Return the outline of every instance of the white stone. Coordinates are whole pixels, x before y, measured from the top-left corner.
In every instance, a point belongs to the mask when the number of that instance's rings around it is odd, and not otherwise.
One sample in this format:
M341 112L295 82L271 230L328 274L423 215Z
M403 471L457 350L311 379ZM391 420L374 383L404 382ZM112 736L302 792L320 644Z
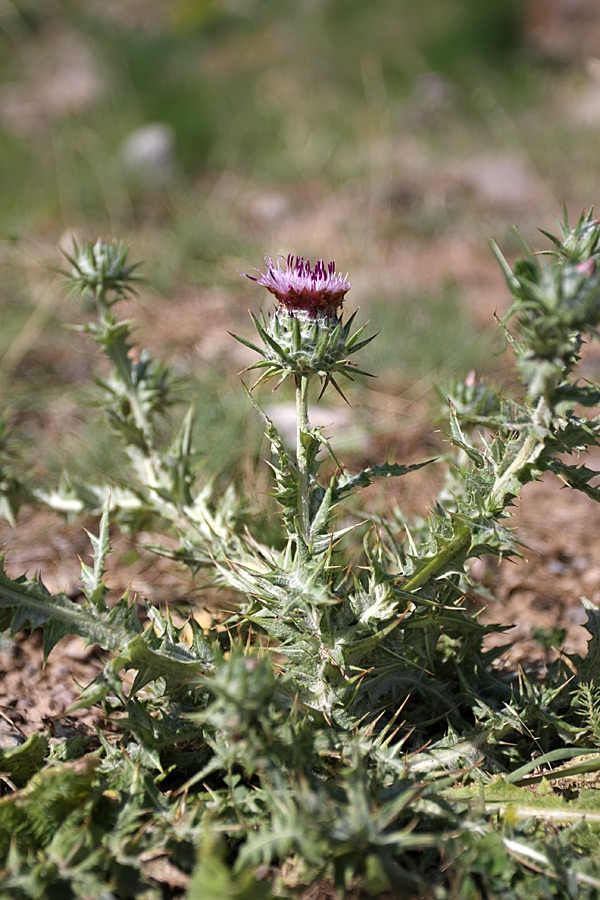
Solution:
M176 148L175 133L171 126L165 123L152 123L134 130L125 140L120 151L120 158L125 168L133 174L146 180L157 179L162 182L170 181L175 174L176 164Z

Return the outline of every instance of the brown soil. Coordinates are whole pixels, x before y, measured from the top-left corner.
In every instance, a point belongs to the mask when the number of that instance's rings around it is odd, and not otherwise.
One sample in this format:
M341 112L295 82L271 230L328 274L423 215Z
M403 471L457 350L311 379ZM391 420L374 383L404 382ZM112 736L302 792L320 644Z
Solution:
M483 620L514 626L508 636L514 643L499 664L510 667L546 661L556 652L545 653L533 636L534 629L565 628L564 650L585 655L589 635L583 626L587 616L580 600L582 595L600 605L600 507L583 496L562 488L557 480L548 478L525 488L512 523L526 546L522 559L514 561L478 560L472 573L483 580L498 601L487 606ZM10 746L37 729L61 737L92 729L102 718L96 709L67 712L77 698L79 687L88 684L102 668L105 655L97 646L85 648L80 638L70 636L59 643L43 667L40 634L19 634L15 640L0 644L0 746ZM41 572L46 586L53 591L65 590L70 596L77 597L78 556L87 559L89 539L81 527L67 526L51 513L30 513L23 515L15 531L2 530L7 549L6 567L10 575ZM115 536L115 552L109 559L108 585L121 592L129 586L140 601L147 599L184 611L192 604L196 614L203 608L222 605L223 597L194 595L193 584L183 569L137 548L132 566L133 545L131 539ZM406 492L403 498L412 504L420 497L417 485L413 494ZM431 490L431 482L423 482L422 490ZM150 537L142 534L142 543Z
M500 663L512 667L549 658L532 636L533 629L558 627L566 629L565 650L585 654L588 635L583 626L585 616L580 596L600 604L600 507L587 498L562 488L556 479L548 478L525 489L512 522L525 546L523 559L514 561L476 561L474 575L485 582L497 600L486 608L484 620L515 626L509 635L515 644ZM78 685L88 684L101 668L103 655L96 647L85 649L79 638L67 638L59 644L43 667L40 636L21 636L0 646L0 746L20 741L22 736L41 729L57 735L92 729L97 720L97 711L66 712L78 696ZM232 310L226 294L210 293L206 304L201 292L191 297L186 293L170 302L169 317L162 316L160 303L149 297L134 309L141 339L157 354L177 358L182 369L205 364L227 352L238 369L249 362L244 350L224 336ZM83 527L93 531L98 524L92 520L69 526L51 513L23 509L15 530L4 524L0 528L9 575L40 573L48 589L78 596L79 558L88 559L89 541ZM411 463L439 455L440 437L430 423L430 409L417 392L378 385L365 401L387 424L382 435L365 434L344 461L355 469L387 457ZM481 244L465 235L414 249L418 263L404 247L397 264L405 277L416 281L420 270L431 284L451 268L464 286L465 299L479 319L493 320L493 311L506 303L506 292L488 256L485 266ZM184 570L139 548L153 538L142 534L137 541L114 534L115 551L109 558L108 585L120 593L129 587L138 598L182 607L220 605L223 599L194 594L194 585ZM424 512L436 493L438 476L431 468L402 480L401 499L404 510ZM385 484L372 488L372 502L384 512L393 502ZM51 437L57 429L56 410L42 415L36 427ZM341 425L346 431L361 423L362 411L358 406ZM38 351L37 337L24 359L35 358L36 352L50 353L48 346ZM247 333L243 318L236 311L241 333ZM73 379L82 377L75 365Z
M492 326L494 312L504 310L508 301L505 285L486 244L491 233L501 238L515 220L532 240L538 222L549 228L564 199L553 194L551 178L542 177L524 152L480 146L461 158L429 160L416 134L400 133L377 170L382 148L365 136L363 152L373 165L372 182L347 191L311 182L288 188L253 185L230 173L195 185L200 218L217 220L224 232L249 234L271 254L297 248L338 260L345 270L352 261L352 306L361 305L368 316L370 298L387 297L401 303L418 291L436 291L450 278L457 282L470 314L481 324ZM584 654L587 638L580 596L600 604L600 507L585 497L562 489L556 480L546 479L524 491L513 521L525 546L524 559L497 565L480 560L474 569L498 600L485 611L485 619L512 625L514 646L503 662L511 666L544 656L531 634L535 628L566 628L565 649ZM226 334L229 329L248 334L247 306L261 301L236 274L261 263L222 254L213 287L178 285L168 303L143 288L140 304L128 307L139 323L139 340L160 356L175 357L182 371L228 359L231 366L241 370L252 356ZM96 647L85 649L78 638L67 638L57 647L43 668L40 637L20 635L0 645L0 746L20 740L22 735L41 728L57 734L93 726L96 712L67 713L82 684L87 684L102 667L102 654ZM40 572L48 589L77 596L79 557L86 558L90 544L81 526L66 525L50 513L23 510L16 528L0 525L9 575ZM68 321L72 315L61 306L64 290L59 280L40 275L57 264L56 233L37 239L35 260L25 267L30 295L39 299L30 319L2 361L3 373L25 378L32 364L63 366L66 380L79 381L88 375L88 358L48 345L43 326L53 314ZM130 586L140 599L171 603L193 599L193 586L183 570L139 550L129 539L115 536L115 552L110 558L108 582L118 592ZM371 402L388 424L388 435L402 461L411 462L435 455L436 442L425 403L410 402L411 393L378 385ZM544 110L545 119L573 117L579 99L591 116L589 91L599 96L598 80L592 72L587 81L557 89L553 108ZM557 10L574 5L558 2L544 4L530 2L535 42L554 47L563 31ZM594 200L595 174L569 175L570 218ZM424 510L435 493L435 479L427 475L407 481L402 500L412 509ZM38 412L37 433L52 439L73 411L63 399L50 411ZM159 259L166 234L150 226L135 235L136 258ZM361 461L379 461L378 439L367 438L360 448ZM404 417L403 432L397 422L400 408ZM435 223L430 233L418 223ZM194 604L207 604L204 593ZM32 107L19 103L20 114ZM518 131L518 119L509 124Z

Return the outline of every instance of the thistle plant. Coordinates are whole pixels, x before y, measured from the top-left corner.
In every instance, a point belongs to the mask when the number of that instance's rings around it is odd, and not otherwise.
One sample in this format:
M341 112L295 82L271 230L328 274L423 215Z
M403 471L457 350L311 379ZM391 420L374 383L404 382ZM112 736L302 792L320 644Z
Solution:
M274 377L279 377L278 385L292 375L295 388L297 423L296 456L298 511L295 527L299 561L312 552L315 538L320 534L313 528L324 497L313 498L314 477L316 473L316 453L323 438L309 428L308 405L310 384L315 376L322 380L321 397L329 383L341 394L335 375L351 378L351 373L366 375L349 358L374 338L359 339L366 325L351 334L354 315L344 324L342 308L345 296L352 287L347 278L335 271L335 263L318 260L313 269L309 260L289 255L284 269L278 259L276 267L270 258L266 257L268 265L266 273L259 272L260 278L246 276L268 290L277 300L277 309L268 319L252 317L257 332L263 343L262 349L242 338L236 338L260 354L261 360L248 368L264 370L254 387ZM325 519L327 514L324 508L320 518Z
M165 365L153 359L147 351L136 349L131 321L120 319L116 304L127 295L134 295L142 280L138 263L128 263L128 248L119 241L99 241L81 246L75 243L70 254L64 253L71 267L65 274L73 293L94 303L97 319L77 329L92 337L110 363L109 376L97 380L103 391L106 415L133 465L121 483L97 486L67 478L58 490L37 495L49 505L72 515L83 510L101 513L109 501L116 518L135 529L151 516L174 528L181 538L180 556L187 559L194 570L211 562L214 554L220 556L231 551L234 542L238 556L243 553L234 533L240 509L233 490L227 491L213 506L211 484L204 484L200 491L191 491L198 456L192 445L195 417L193 406L189 408L169 446L163 447L158 433L160 421L176 402L177 381Z
M586 337L594 338L600 321L600 223L589 214L571 228L565 219L545 256L529 251L511 267L494 244L513 300L501 324L524 384L521 394L508 398L470 373L444 391L451 453L445 483L427 518L411 518L400 508L387 518L337 526L338 506L375 479L403 476L428 463L379 462L355 473L341 463L329 439L309 423L315 383L341 392L340 379L364 374L352 357L371 340L342 309L351 283L330 264L291 256L248 278L275 296L275 311L252 317L259 340L237 339L257 353L258 379L247 392L271 443L273 514L280 523L280 539L267 544L237 484L218 496L202 478L194 445L194 409L185 412L170 442L162 440L157 423L174 398L173 374L144 351L134 353L132 324L119 318L118 302L141 283L123 245L109 241L73 248L68 276L76 293L93 298L97 318L83 328L111 364L100 383L108 420L125 447L132 467L110 484L63 483L53 491L20 484L7 452L1 462L2 511L14 518L21 502L42 502L66 513L102 511L91 564L81 564L82 600L49 594L40 580L13 579L0 570L0 625L11 633L41 627L46 657L68 633L99 644L107 654L104 669L81 693L78 706L99 706L110 728L58 743L43 733L0 755L6 789L0 799L0 897L174 897L292 897L325 878L342 898L351 890L416 898L598 897L600 882L597 790L600 653L600 611L584 600L590 638L587 657L557 653L541 679L535 670L513 672L495 664L502 648L490 649L485 638L503 628L483 624L464 602L466 591L476 592L469 564L480 555L515 556L522 547L509 519L521 487L548 472L598 502L597 471L578 462L579 454L600 445L600 386L579 380L575 369ZM104 584L110 521L134 529L148 518L179 544L175 549L153 548L191 567L203 586L227 586L239 599L228 619L204 633L191 611L184 626L150 603L143 613L127 594L113 603ZM289 448L256 397L270 379L296 392L296 444Z

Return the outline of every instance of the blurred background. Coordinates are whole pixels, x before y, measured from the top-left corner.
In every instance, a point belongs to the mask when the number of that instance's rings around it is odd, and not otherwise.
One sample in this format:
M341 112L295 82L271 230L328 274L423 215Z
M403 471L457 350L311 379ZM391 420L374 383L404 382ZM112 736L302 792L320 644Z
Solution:
M238 274L260 268L265 254L290 253L334 260L354 284L346 304L381 333L361 361L378 379L349 389L352 408L325 397L320 421L330 424L349 461L381 455L408 462L439 446L430 419L434 384L475 370L490 378L506 378L494 312L504 313L509 297L487 242L493 235L510 258L518 248L510 227L514 222L537 248L547 245L536 227L553 230L564 203L573 219L598 201L600 110L600 6L593 0L221 0L0 0L0 385L33 473L51 482L64 466L87 477L102 477L122 465L95 403L89 375L99 367L87 340L64 327L87 316L65 293L58 247L99 236L126 239L133 259L143 259L148 283L126 310L137 318L139 340L189 379L203 417L197 444L207 454L206 475L240 473L256 479L262 430L239 388L237 374L253 357L226 332L251 335L248 307L269 309L269 297ZM284 416L289 398L267 392L260 399Z

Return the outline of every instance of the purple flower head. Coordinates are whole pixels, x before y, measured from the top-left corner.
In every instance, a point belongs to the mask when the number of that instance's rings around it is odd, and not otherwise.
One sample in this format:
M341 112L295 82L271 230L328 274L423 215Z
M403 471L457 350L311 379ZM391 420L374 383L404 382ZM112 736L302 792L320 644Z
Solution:
M315 266L311 267L310 261L290 254L287 257L285 269L281 265L279 256L276 267L270 257L265 257L268 267L265 273L259 270L260 278L246 276L271 292L284 308L292 312L303 311L312 316L331 316L341 307L346 293L351 289L351 283L342 275L335 272L335 262L326 263L322 260L318 260Z

